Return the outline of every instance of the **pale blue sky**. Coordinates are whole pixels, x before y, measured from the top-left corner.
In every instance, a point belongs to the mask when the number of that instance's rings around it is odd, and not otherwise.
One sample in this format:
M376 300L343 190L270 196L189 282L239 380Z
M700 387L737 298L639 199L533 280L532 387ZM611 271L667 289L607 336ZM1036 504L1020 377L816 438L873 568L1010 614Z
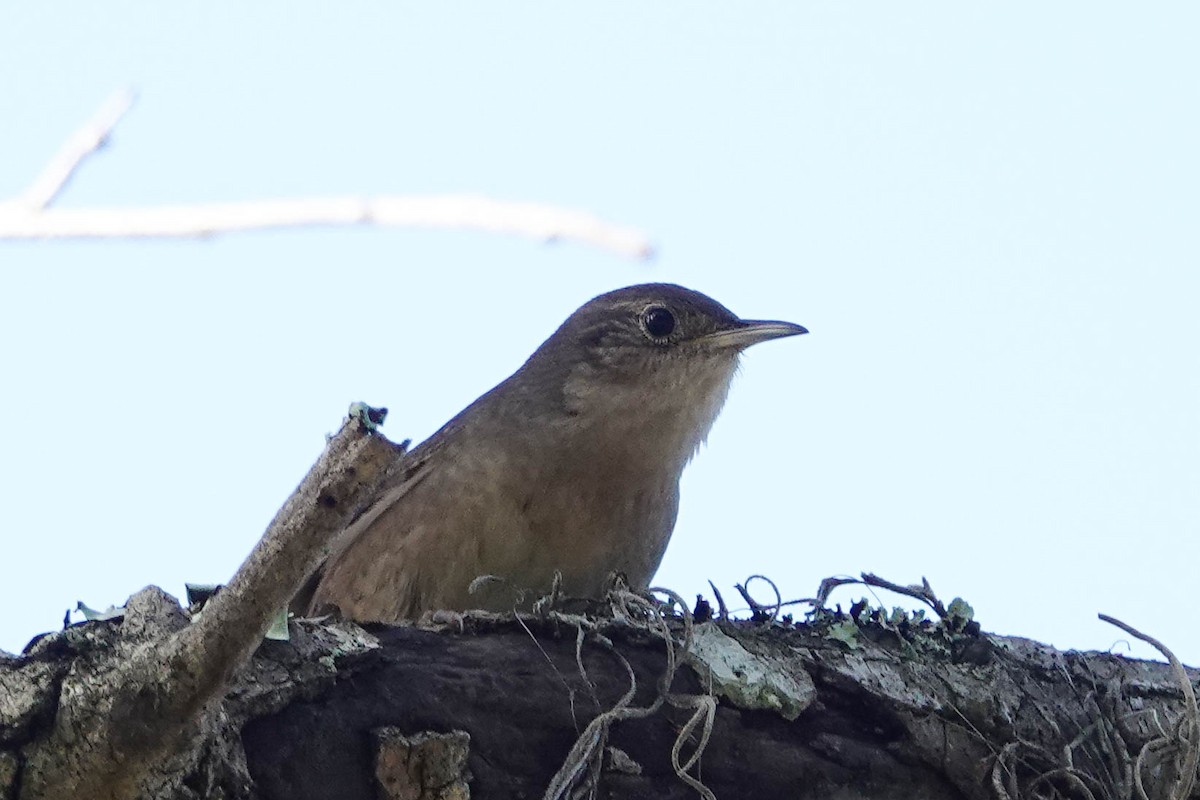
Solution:
M183 583L227 580L355 399L388 406L391 438L422 438L516 367L569 312L596 293L636 282L675 281L710 294L743 316L791 319L813 334L753 348L708 444L684 478L682 514L658 580L689 596L764 571L791 597L811 595L823 576L871 570L900 583L927 577L942 595L968 598L985 629L1102 650L1125 637L1094 618L1102 610L1162 638L1190 663L1200 663L1200 630L1190 622L1200 526L1200 337L1197 219L1200 212L1200 7L1189 3L823 4L800 3L410 4L71 4L0 6L0 198L21 191L66 137L115 89L133 84L141 98L107 150L85 165L61 206L162 204L312 195L473 191L588 210L652 234L661 256L647 266L577 246L482 234L356 229L242 234L205 241L0 244L0 419L4 427L0 648L18 650L32 634L55 627L78 598L103 607L152 582L180 595Z

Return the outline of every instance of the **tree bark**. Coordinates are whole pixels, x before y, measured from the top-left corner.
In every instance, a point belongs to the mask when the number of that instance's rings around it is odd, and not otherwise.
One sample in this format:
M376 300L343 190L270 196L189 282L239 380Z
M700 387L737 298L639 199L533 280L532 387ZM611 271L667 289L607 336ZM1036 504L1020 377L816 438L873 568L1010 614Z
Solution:
M338 432L231 581L207 603L202 616L193 623L173 599L153 587L137 594L127 604L119 635L101 629L65 632L33 650L46 658L17 659L8 679L21 684L12 711L17 730L30 727L44 704L39 698L52 698L53 712L45 730L24 748L20 777L22 800L52 800L69 797L124 800L141 796L162 781L163 760L188 748L190 742L208 737L206 707L227 693L233 673L242 668L267 631L273 616L283 610L302 582L320 563L326 546L368 502L404 451L373 432L372 410L360 405ZM45 680L26 684L20 675L40 673Z
M672 750L682 738L676 760L686 762L705 730L684 699L719 694L710 734L691 779L719 798L931 798L1135 797L1138 778L1149 798L1168 797L1182 783L1176 766L1187 752L1173 732L1184 717L1185 698L1168 665L1099 653L1064 653L1028 640L946 630L945 626L900 626L828 612L808 624L710 622L697 627L690 654L669 688L675 700L644 716L613 721L602 749L604 763L582 762L567 785L573 791L595 782L599 797L676 798L703 796L672 768ZM653 626L619 617L551 615L545 618L468 615L445 626L360 626L343 622L293 621L291 642L265 641L219 702L212 704L142 791L155 798L456 798L487 798L542 797L592 719L613 707L636 680L629 710L654 706L667 665L667 645ZM31 758L55 736L54 713L66 687L121 651L127 620L81 624L43 639L22 657L0 660L0 798L30 797ZM163 620L177 612L160 592L148 590L133 605L154 606ZM684 638L682 624L674 621L673 639Z

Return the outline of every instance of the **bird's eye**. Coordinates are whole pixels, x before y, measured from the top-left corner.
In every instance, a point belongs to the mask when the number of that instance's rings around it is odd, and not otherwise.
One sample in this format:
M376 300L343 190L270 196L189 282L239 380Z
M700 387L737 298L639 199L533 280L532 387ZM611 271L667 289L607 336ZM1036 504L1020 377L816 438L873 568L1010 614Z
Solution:
M655 338L665 338L673 332L676 326L676 320L674 314L667 308L660 306L651 306L643 312L641 320L644 330L651 336Z

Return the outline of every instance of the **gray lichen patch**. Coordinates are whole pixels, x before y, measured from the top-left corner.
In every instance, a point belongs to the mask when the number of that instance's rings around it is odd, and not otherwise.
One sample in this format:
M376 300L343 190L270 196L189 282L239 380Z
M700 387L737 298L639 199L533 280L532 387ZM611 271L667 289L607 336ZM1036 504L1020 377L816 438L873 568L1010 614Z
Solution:
M714 622L696 626L688 661L706 683L710 678L715 691L739 708L775 711L789 721L796 719L811 703L817 694L810 675L788 662L749 652L739 642L723 633Z

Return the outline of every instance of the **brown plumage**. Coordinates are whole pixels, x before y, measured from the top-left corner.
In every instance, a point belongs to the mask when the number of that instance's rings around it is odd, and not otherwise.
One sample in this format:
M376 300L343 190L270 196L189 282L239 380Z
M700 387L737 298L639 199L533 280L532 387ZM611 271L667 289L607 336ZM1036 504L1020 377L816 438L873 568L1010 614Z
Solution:
M405 457L400 473L375 503L340 536L322 569L310 583L311 597L298 597L303 612L320 613L337 608L344 616L365 621L397 621L437 609L512 609L520 592L527 591L525 602L548 589L557 569L569 596L597 596L610 573L623 572L632 587L644 588L658 567L677 517L680 474L707 434L723 404L742 350L759 341L807 332L803 327L783 322L743 321L705 295L670 284L645 284L600 295L574 312L519 370L468 407ZM468 589L477 576L500 577L472 595Z

